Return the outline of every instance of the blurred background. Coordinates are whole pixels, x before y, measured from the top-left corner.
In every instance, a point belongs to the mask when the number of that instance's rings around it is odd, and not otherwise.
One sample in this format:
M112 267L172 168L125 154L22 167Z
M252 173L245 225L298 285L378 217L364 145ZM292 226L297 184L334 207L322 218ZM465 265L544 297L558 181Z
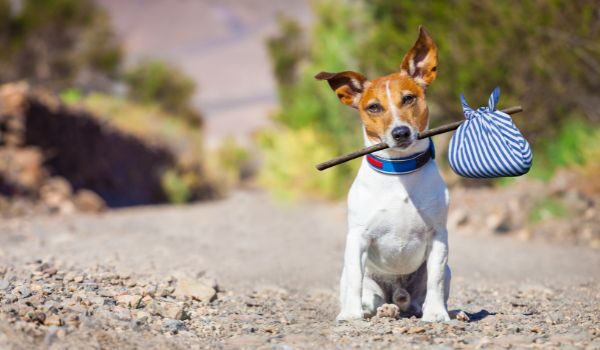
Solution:
M219 200L236 191L251 189L272 194L280 203L320 201L342 202L360 162L356 160L320 173L313 169L315 164L363 146L357 112L341 105L325 83L315 81L312 76L321 71L356 70L371 78L397 71L402 57L415 41L421 23L439 45L440 75L427 92L433 127L462 118L458 96L464 92L471 106L483 106L495 86L502 88L500 107L523 105L525 112L513 117L534 148L534 168L523 178L489 181L460 179L450 171L443 157L437 157L453 195L450 226L466 231L486 227L484 231L526 239L538 237L600 247L600 94L600 7L595 0L499 2L495 1L444 1L422 2L391 0L354 1L180 0L0 0L0 173L0 214L5 217L26 217L30 215L62 215L152 204L178 204ZM435 138L440 155L445 153L450 134Z

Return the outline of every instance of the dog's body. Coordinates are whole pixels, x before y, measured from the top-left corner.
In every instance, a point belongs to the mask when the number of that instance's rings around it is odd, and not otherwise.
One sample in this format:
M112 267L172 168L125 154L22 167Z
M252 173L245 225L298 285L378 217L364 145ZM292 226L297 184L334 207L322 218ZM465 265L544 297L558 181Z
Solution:
M448 191L434 161L429 161L412 173L397 175L384 174L375 170L364 160L348 195L348 232L340 290L341 311L337 320L359 319L373 315L382 304L396 304L401 311L422 316L427 321L449 321L446 305L450 286L450 271L447 265L448 252L446 223L448 203ZM404 157L424 152L428 149L430 140L417 140L416 135L428 128L428 112L425 100L425 87L435 79L437 68L437 50L431 38L421 28L419 39L403 60L400 73L393 74L371 81L354 72L320 73L317 78L327 80L342 102L359 109L364 126L365 146L384 141L392 147L376 153L378 157L386 159Z

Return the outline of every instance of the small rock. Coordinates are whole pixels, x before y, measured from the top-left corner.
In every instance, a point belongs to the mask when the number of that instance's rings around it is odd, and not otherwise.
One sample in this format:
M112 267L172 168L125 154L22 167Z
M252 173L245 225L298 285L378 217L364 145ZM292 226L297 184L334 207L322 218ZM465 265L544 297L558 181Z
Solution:
M463 322L469 322L470 320L469 316L463 311L462 310L458 312L456 316L456 320Z
M142 295L119 295L121 296L116 296L115 299L117 301L117 305L126 306L134 309L140 307L140 303L142 299Z
M88 300L93 304L98 305L104 305L105 303L105 298L104 298L100 296L94 295L90 295L92 296L88 296Z
M58 269L55 267L49 267L47 268L42 270L42 272L50 277L55 275L56 273L57 275Z
M153 298L151 296L147 295L142 298L141 303L145 306L150 304L153 300Z
M186 311L184 304L166 303L164 304L163 305L163 317L178 320L183 320L189 318L189 316Z
M536 325L537 326L533 326L530 330L531 332L536 333L542 333L542 328Z
M40 311L37 311L33 313L33 317L31 317L31 320L35 322L37 322L43 325L46 319L46 315L45 313Z
M62 319L57 315L50 315L45 318L44 325L49 326L61 326L63 323Z
M26 298L30 296L31 296L32 293L30 289L25 286L21 286L23 287L18 288L18 290L17 290L19 294L22 298Z
M76 194L73 200L75 206L78 211L92 213L96 213L105 210L106 206L105 202L99 195L92 191L84 189L80 189Z
M74 277L73 280L75 283L79 283L84 282L82 281L86 278L85 277L84 275L78 275Z
M110 289L103 289L99 291L98 294L103 297L115 297L115 291Z
M6 280L0 280L0 290L4 290L8 289L9 285L10 287L10 282Z
M424 327L414 326L409 328L406 333L409 334L417 334L426 332L426 330Z
M168 319L167 319L163 321L163 328L168 331L175 333L180 332L178 331L186 330L186 326L184 322L180 320Z
M177 283L174 293L175 297L182 298L188 296L196 300L200 301L204 301L208 302L213 300L216 296L216 290L212 287L199 280L192 279L183 277L179 279Z
M116 318L123 321L130 321L132 317L131 318L131 314L130 310L124 307L120 307L118 306L114 308L113 312Z
M392 333L395 334L404 334L408 332L408 328L406 327L396 327L392 328Z

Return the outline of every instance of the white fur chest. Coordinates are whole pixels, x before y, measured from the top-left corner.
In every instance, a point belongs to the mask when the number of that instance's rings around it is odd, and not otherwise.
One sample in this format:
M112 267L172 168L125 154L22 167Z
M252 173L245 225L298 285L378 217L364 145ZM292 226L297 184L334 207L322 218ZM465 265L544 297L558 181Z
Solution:
M430 247L433 233L437 228L445 226L447 213L448 195L447 189L435 163L431 161L415 172L400 176L382 174L373 170L364 159L362 165L349 193L348 200L348 222L350 231L357 231L370 242L367 254L367 266L370 272L382 275L403 275L415 272L426 259L426 255Z

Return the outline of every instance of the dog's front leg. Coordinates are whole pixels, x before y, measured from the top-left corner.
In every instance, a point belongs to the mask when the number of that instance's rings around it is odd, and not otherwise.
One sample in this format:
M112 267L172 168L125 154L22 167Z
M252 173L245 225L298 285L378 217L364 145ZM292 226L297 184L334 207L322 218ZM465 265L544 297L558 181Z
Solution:
M362 288L365 269L366 257L366 253L368 246L368 241L363 235L362 230L355 230L349 232L346 243L346 247L344 257L344 266L340 286L341 306L341 310L336 319L338 321L343 321L363 318L362 301Z
M450 321L447 309L445 292L446 286L446 279L450 276L446 276L448 252L448 236L447 231L444 227L443 229L436 230L428 256L427 261L427 288L425 300L423 306L423 313L422 320L431 322L442 321Z

